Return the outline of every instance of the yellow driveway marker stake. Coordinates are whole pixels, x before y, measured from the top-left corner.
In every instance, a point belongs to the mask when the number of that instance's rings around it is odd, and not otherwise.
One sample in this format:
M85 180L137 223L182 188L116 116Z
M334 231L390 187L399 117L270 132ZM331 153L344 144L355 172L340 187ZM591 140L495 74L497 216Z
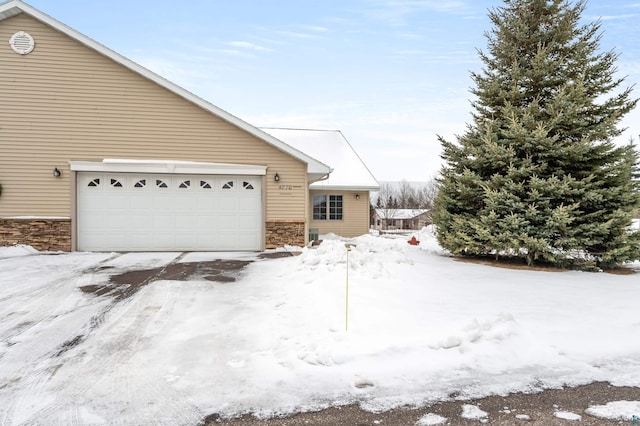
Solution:
M346 299L345 306L345 331L348 331L348 323L349 301L349 286L348 282L349 270L349 254L351 247L349 243L345 244L347 250L346 257Z

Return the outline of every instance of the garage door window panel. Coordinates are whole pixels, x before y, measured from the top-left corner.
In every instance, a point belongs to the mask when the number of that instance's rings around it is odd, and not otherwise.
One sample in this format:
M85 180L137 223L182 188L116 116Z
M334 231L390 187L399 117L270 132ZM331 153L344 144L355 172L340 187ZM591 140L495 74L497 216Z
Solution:
M112 178L109 179L109 183L110 187L118 189L119 188L124 188L124 185L121 179L112 177Z

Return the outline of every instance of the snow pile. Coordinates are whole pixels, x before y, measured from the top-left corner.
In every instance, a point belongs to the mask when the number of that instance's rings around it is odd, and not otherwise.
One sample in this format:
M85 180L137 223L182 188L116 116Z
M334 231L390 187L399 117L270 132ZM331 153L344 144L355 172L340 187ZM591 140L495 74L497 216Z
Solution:
M603 419L626 421L633 421L635 416L635 421L640 421L640 401L626 401L616 401L610 402L604 405L597 405L591 406L585 410L585 413L591 416Z
M464 404L462 407L462 412L461 417L465 419L472 420L478 420L483 422L487 422L489 414L481 409L477 406L469 404Z
M579 421L583 418L578 414L566 411L556 411L555 413L554 411L554 416L560 419L571 421Z
M517 325L512 315L508 314L500 314L494 319L480 322L478 319L474 319L470 324L464 327L458 333L450 333L435 344L430 346L432 349L449 349L484 341L499 343L510 338L518 334L518 330Z
M438 415L434 413L428 413L422 417L416 422L416 426L432 426L441 425L446 423L448 419L442 416Z
M14 246L0 247L0 259L10 258L15 257L31 255L39 253L37 250L30 246L26 245L12 245Z
M354 240L343 240L338 238L326 239L316 248L304 250L300 258L299 270L318 269L325 271L333 271L337 268L344 269L347 262L347 246L349 246L348 257L350 270L357 271L361 270L371 278L380 278L386 275L388 264L411 264L412 262L406 254L410 247L404 239L383 239L367 235Z

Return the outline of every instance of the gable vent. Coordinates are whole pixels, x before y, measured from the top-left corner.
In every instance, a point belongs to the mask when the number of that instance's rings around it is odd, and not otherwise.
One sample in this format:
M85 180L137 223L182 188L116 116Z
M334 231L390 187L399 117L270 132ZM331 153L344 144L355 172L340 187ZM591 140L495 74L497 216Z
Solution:
M9 41L9 43L14 52L23 55L29 54L34 48L35 44L33 37L29 34L23 31L19 31L12 35Z

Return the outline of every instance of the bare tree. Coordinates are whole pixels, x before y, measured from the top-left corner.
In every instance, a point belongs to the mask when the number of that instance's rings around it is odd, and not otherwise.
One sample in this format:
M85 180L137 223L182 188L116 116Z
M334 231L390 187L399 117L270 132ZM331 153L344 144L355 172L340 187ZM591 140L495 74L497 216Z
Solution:
M421 187L417 192L418 192L417 196L419 208L422 209L433 209L435 200L438 192L438 186L437 181L435 175Z
M388 229L389 222L394 218L397 209L396 192L392 184L388 182L381 184L377 197L376 206L379 213L379 217L382 222L382 229Z
M414 208L416 198L415 193L416 193L415 189L404 178L400 183L398 189L397 194L398 207L403 209Z

